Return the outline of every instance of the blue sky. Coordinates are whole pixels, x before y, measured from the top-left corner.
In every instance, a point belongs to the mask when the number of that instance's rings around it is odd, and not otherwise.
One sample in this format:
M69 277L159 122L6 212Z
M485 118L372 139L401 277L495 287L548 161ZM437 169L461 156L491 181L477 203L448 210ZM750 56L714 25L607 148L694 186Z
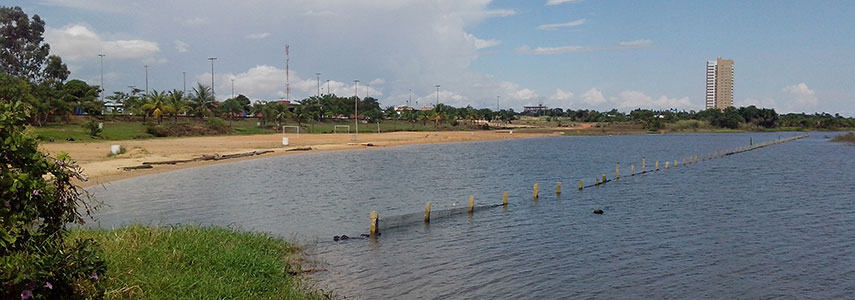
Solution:
M215 88L220 101L231 94L232 78L237 92L255 99L267 100L285 97L284 44L290 44L292 98L300 99L318 93L315 73L320 71L323 94L330 79L330 92L348 96L354 94L354 79L360 79L359 94L378 97L383 105L404 105L411 91L419 106L435 102L436 84L440 84L440 102L453 105L495 108L497 95L503 108L543 103L550 107L630 110L637 108L702 110L703 104L705 62L720 56L735 60L735 104L775 108L780 112L832 112L855 117L855 70L855 24L850 20L855 10L852 1L607 1L371 0L208 1L12 0L3 5L21 5L28 14L39 14L47 23L46 39L72 70L72 76L98 85L100 73L97 54L104 53L105 85L107 92L145 86L145 65L149 65L149 89L182 89L182 71L187 73L188 88L198 81L209 85L211 76L209 56L215 56Z

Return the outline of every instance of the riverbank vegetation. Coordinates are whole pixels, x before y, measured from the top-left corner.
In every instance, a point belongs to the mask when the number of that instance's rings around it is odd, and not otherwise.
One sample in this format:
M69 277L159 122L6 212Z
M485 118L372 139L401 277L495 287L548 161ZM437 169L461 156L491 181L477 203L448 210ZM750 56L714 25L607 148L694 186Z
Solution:
M305 288L297 275L300 271L300 266L291 266L289 262L298 261L298 249L283 240L259 233L241 232L225 228L192 226L158 227L130 226L113 230L73 229L69 236L73 239L89 239L95 241L100 247L107 271L101 280L107 299L178 299L183 298L206 299L326 299L330 296Z
M838 135L831 140L834 142L843 142L855 144L855 132L849 132L849 133Z

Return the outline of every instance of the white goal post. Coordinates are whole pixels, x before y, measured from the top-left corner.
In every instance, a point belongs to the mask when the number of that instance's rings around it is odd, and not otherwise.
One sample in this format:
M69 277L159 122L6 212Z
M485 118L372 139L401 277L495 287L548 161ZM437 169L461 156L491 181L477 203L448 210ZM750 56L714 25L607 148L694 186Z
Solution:
M297 135L301 134L300 133L300 127L298 126L289 125L285 126L282 126L282 136L284 137L286 134L286 128L294 128Z
M334 125L334 133L338 134L337 133L337 129L340 127L346 128L349 135L350 131L350 125Z

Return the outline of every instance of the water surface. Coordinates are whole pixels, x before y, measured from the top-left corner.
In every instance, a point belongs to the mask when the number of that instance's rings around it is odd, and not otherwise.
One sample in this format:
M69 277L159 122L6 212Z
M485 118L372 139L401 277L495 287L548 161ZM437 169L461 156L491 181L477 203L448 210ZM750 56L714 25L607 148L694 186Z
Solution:
M795 133L753 133L749 134L698 134L540 138L467 143L406 146L354 151L310 153L221 164L123 180L91 190L111 207L98 212L101 228L131 223L156 224L194 223L233 226L297 239L308 245L322 271L313 275L322 287L352 298L460 299L517 298L845 298L855 293L855 222L853 146L827 142L824 134L666 171L663 163L697 155L788 137ZM473 194L478 204L500 204L503 190L510 193L510 206L476 210L475 215L457 215L436 220L427 227L416 218L399 218L403 215L419 216L427 200L438 211L464 205ZM384 230L380 239L332 242L333 235L366 233L369 211L376 210L388 220L415 220ZM618 161L624 178L600 187L576 191L579 178L589 184L604 173L611 179ZM627 177L632 163L640 172L642 156L647 158L647 171L660 159L662 171ZM533 183L541 183L541 196L534 202L531 197ZM563 181L564 193L557 197L554 192L555 182ZM605 215L592 215L592 209L604 209Z

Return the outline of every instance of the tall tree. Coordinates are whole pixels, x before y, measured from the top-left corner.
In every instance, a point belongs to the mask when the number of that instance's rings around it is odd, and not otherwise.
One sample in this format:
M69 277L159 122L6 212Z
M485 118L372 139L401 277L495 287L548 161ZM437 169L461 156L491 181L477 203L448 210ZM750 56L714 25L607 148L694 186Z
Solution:
M191 99L192 101L191 105L193 113L201 119L210 114L210 113L214 108L214 96L211 91L211 88L200 83L197 83L197 87L193 87L193 95Z
M0 72L14 76L24 78L31 82L40 81L43 77L43 68L49 53L49 45L43 42L43 37L45 22L37 15L33 15L32 19L19 7L10 7L0 6L0 43Z

